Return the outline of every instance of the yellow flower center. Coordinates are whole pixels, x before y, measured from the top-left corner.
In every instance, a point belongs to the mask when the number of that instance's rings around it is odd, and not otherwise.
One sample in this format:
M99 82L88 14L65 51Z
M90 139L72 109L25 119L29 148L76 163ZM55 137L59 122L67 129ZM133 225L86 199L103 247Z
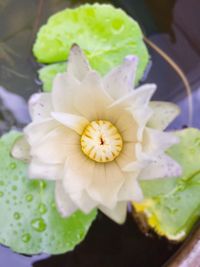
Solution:
M103 163L113 161L120 153L122 149L123 145L122 137L121 136L117 129L113 124L108 121L100 120L96 120L98 121L93 121L87 125L87 126L82 134L81 139L81 147L84 154L92 160Z

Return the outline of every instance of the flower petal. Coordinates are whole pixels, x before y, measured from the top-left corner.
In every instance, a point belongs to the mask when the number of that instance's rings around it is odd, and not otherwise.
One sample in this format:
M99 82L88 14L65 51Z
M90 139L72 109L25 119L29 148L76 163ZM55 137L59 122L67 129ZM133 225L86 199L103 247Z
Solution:
M168 156L164 154L162 154L156 159L154 159L152 163L148 164L148 166L142 170L139 176L140 179L145 180L162 178L171 177L176 177L181 175L182 171L181 167L178 163Z
M59 126L59 123L57 122L53 119L47 119L47 120L36 122L31 123L24 128L24 132L28 142L32 147L41 143L48 133L55 129Z
M149 127L161 130L164 130L180 113L180 108L175 104L168 102L167 102L154 101L150 102L150 107L151 107L153 111L153 115L150 119L148 123L148 125Z
M117 119L114 122L114 124L117 128L122 136L124 142L136 142L138 141L137 136L137 131L138 125L131 114L132 113L126 110L120 110L118 113ZM112 111L115 112L115 110Z
M29 161L30 159L30 146L27 141L25 137L26 136L21 136L23 137L19 137L14 144L12 148L11 155L16 159L22 160L25 161Z
M53 107L51 99L51 94L49 93L40 93L32 95L29 101L29 110L31 117L33 121L40 121L46 119L50 117L50 113L53 111Z
M121 189L119 192L118 197L119 201L134 201L139 202L143 200L143 193L141 188L137 180L137 179L139 172L135 172L135 173L126 174L127 176L122 188Z
M95 201L83 190L83 191L78 192L74 193L70 193L70 196L71 198L80 210L81 210L85 213L89 213L90 212L97 206L97 202Z
M65 163L65 169L63 181L63 184L65 188L66 192L68 192L72 197L78 194L87 188L91 181L93 175L93 171L95 164L95 162L89 159L84 155L83 154L81 150L80 150L75 153L69 155Z
M170 132L163 132L153 129L149 128L145 128L142 145L143 149L143 153L144 152L151 155L155 155L160 154L161 151L164 151L173 145L179 143L179 139L174 133Z
M106 109L112 102L112 100L108 94L104 91L100 76L95 72L89 72L86 77L83 81L80 88L78 93L77 93L74 101L74 105L81 115L90 121L91 121L104 118Z
M79 82L79 81L74 78L74 76L67 73L62 73L64 74L58 74L55 78L53 82L52 99L53 106L53 110L52 111L60 112L64 112L77 114L77 110L74 106L74 98L75 96L78 92L80 88L78 87L80 83Z
M80 116L67 113L54 112L51 114L54 119L71 129L75 131L79 134L82 134L84 129L89 123L89 121L85 119L86 118Z
M74 75L79 81L82 81L86 75L90 70L90 67L88 62L85 56L82 51L78 45L74 44L71 49L69 57L67 71L70 75Z
M68 194L65 191L63 187L62 181L58 181L56 182L55 193L55 198L58 210L63 217L67 217L69 216L77 210L77 207L70 198Z
M34 179L41 179L54 180L58 180L62 178L63 176L63 165L59 164L48 164L42 163L37 159L32 159L32 160L29 165L28 174L29 178Z
M116 205L117 199L117 195L120 189L123 184L125 179L124 174L116 163L115 161L105 164L96 164L94 170L92 178L93 178L91 184L88 186L87 191L90 196L95 200L106 207L111 209L112 208Z
M137 138L136 139L141 142L143 138L144 129L145 129L147 123L151 117L152 115L152 111L150 107L148 106L142 106L144 107L137 108L131 107L130 110L134 119L137 124L137 130L135 130Z
M114 69L104 77L104 85L106 90L113 99L116 100L122 97L130 92L133 88L136 71L138 61L136 56L130 56L125 59L123 64L118 67Z
M64 163L67 157L68 156L72 153L76 152L80 150L79 140L79 136L73 131L70 130L63 126L61 126L56 128L48 134L41 141L37 146L33 146L31 150L31 155L38 158L41 161L45 163L52 164L59 164Z
M123 108L127 108L131 106L132 106L135 108L139 108L143 107L148 104L150 100L156 89L156 85L154 84L145 84L128 94L112 103L112 105L110 105L110 108L114 108L118 106L122 107Z
M132 162L138 161L137 160L137 153L136 149L137 149L136 143L131 143L132 142L128 143L124 143L123 145L123 149L120 154L116 159L116 161L120 168L122 169L127 165Z
M103 206L99 206L99 209L107 216L111 219L119 224L123 224L125 222L127 213L127 202L119 202L116 206L116 207L112 209L108 209L107 207Z

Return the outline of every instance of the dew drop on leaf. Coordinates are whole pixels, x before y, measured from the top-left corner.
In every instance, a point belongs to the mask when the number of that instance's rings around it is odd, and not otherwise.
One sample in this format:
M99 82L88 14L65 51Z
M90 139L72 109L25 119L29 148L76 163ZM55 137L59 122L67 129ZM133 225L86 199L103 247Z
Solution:
M41 218L37 218L33 220L32 220L31 224L34 230L39 231L37 232L41 232L45 231L46 227L46 225L43 219Z
M10 162L10 168L12 169L16 169L16 163L12 162L11 164Z
M29 242L31 238L30 234L26 233L22 235L22 240L24 243L28 243Z
M40 185L41 189L45 189L46 187L46 183L44 181L40 181Z
M47 212L47 208L46 208L45 204L41 203L39 205L39 211L41 214L45 214Z
M14 216L14 219L19 220L21 217L20 213L16 212L15 212L13 216Z
M15 191L17 190L17 186L12 186L12 190Z
M27 202L31 202L33 200L33 196L31 194L27 194L29 195L26 195L26 200Z

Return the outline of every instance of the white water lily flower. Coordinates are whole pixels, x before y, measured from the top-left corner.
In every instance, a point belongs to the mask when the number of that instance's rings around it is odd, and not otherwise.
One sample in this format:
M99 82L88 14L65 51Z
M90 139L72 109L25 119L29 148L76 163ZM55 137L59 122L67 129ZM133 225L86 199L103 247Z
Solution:
M174 134L161 131L180 113L178 107L174 104L163 102L149 102L156 89L156 84L146 84L133 91L133 85L138 60L133 56L127 57L121 66L116 68L103 78L97 73L91 69L84 55L78 46L74 44L70 54L67 73L57 75L54 81L52 93L40 93L30 99L30 111L33 122L24 129L24 136L15 145L12 152L15 158L29 160L29 178L41 178L56 181L55 197L58 209L63 216L68 216L78 209L88 213L96 207L119 224L125 221L128 201L140 201L144 198L138 181L140 179L151 179L176 176L180 175L181 170L179 165L163 152L178 141Z

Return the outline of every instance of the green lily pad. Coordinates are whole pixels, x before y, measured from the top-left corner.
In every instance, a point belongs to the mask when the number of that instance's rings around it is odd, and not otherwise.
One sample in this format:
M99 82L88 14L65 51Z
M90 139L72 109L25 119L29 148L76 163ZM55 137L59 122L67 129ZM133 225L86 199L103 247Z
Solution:
M51 91L53 82L54 79L57 74L60 73L66 72L67 68L67 64L65 63L56 63L45 66L38 71L39 75L39 79L42 81L43 85L43 90L48 92Z
M180 163L183 169L183 173L181 177L161 180L143 181L141 184L145 195L145 199L141 204L135 203L133 205L138 213L144 213L147 219L147 223L157 231L161 235L165 236L171 240L183 240L188 234L195 223L200 217L200 131L196 129L191 128L177 132L177 134L180 138L180 143L169 149L168 154L178 162Z
M0 243L11 248L14 251L25 254L34 254L43 252L51 254L60 254L71 250L79 243L83 240L92 222L96 216L96 210L87 215L79 211L73 214L68 218L62 218L57 211L54 200L54 182L34 180L30 180L26 177L27 167L25 163L15 160L10 155L11 146L20 135L18 132L12 132L5 135L0 139L0 198Z
M145 45L142 38L142 33L138 24L121 9L117 9L110 5L102 4L103 5L97 4L91 5L87 4L75 9L66 9L50 17L46 25L42 26L38 33L36 41L33 48L33 52L38 61L44 63L66 62L72 44L77 43L84 51L92 67L104 75L110 70L121 63L126 56L131 54L139 56L139 64L137 72L136 82L139 81L143 74L148 62L149 56ZM46 69L45 72L51 71L50 69ZM58 72L61 70L58 64ZM48 84L47 88L50 89Z

